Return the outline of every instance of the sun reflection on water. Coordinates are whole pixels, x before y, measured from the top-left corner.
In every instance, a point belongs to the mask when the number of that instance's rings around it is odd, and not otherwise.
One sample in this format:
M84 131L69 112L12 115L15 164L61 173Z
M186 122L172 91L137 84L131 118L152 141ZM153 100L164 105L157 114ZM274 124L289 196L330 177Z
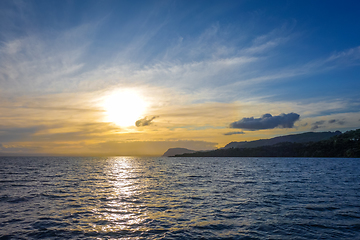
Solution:
M146 215L143 211L144 207L138 197L141 193L140 185L142 184L140 180L142 176L139 176L139 170L136 164L135 158L131 157L115 157L108 159L104 173L107 178L109 191L106 196L102 204L96 209L94 211L98 217L98 224L93 226L95 231L108 232L114 232L124 230L134 230L134 227L141 228L141 227Z

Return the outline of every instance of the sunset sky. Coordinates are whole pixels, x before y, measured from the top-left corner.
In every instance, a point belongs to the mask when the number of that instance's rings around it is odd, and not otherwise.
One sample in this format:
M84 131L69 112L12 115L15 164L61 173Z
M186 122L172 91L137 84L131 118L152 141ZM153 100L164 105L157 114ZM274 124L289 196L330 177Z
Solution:
M232 141L247 141L303 132L346 131L360 127L360 1L258 1L254 0L218 1L53 1L15 1L1 0L0 5L0 155L162 155L169 147L183 147L196 150L220 148Z

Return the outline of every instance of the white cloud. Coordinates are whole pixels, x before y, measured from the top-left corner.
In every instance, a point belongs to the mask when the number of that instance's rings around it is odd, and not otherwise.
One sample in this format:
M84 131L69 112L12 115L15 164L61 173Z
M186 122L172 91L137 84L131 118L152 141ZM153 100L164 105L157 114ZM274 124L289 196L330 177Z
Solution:
M324 64L328 64L343 65L347 66L358 65L360 64L360 46L353 48L344 51L333 53L331 56L324 60Z
M53 83L60 82L64 83L71 76L79 72L84 65L82 57L85 52L88 45L88 41L84 39L84 35L86 35L89 30L87 26L80 26L80 27L63 32L51 35L32 35L25 37L11 40L3 43L0 47L1 58L0 59L0 86L8 91L14 90L22 92L37 91L41 89L44 91L51 89Z
M0 47L1 56L0 61L0 83L3 93L9 92L13 90L27 92L35 91L50 92L76 92L80 91L99 94L111 88L134 87L142 88L151 93L158 92L157 97L162 98L169 105L177 103L183 104L207 102L258 101L267 96L257 96L252 93L254 87L260 88L263 83L269 83L287 80L296 76L305 75L310 75L342 66L346 63L356 64L359 59L360 47L331 55L329 58L321 58L295 65L284 64L276 68L267 68L264 63L271 61L275 54L273 50L292 39L293 35L285 28L276 29L268 34L254 38L249 47L238 48L239 42L226 41L225 32L219 24L215 24L193 39L186 38L164 47L161 53L153 56L152 60L145 63L130 57L135 52L139 54L162 26L158 26L155 33L147 32L127 45L123 51L116 52L97 65L88 63L86 57L91 50L91 39L88 34L94 32L94 28L85 24L75 28L50 35L34 35L5 42Z

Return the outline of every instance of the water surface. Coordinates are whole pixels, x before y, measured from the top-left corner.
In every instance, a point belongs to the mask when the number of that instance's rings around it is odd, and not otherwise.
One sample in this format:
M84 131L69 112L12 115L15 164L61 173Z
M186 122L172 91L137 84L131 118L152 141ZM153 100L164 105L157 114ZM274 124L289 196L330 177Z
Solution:
M360 159L272 158L147 158L125 157L91 158L51 157L0 157L0 239L189 239L360 239Z

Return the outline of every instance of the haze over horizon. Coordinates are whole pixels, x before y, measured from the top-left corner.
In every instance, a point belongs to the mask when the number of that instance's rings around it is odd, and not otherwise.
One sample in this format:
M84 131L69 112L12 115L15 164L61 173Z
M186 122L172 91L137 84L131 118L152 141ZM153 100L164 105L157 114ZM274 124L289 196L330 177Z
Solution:
M360 127L360 16L358 12L360 2L352 1L189 1L16 1L3 0L0 4L0 155L162 155L168 148L175 147L197 150L208 150L224 146L231 141L248 141L311 131L346 131Z

